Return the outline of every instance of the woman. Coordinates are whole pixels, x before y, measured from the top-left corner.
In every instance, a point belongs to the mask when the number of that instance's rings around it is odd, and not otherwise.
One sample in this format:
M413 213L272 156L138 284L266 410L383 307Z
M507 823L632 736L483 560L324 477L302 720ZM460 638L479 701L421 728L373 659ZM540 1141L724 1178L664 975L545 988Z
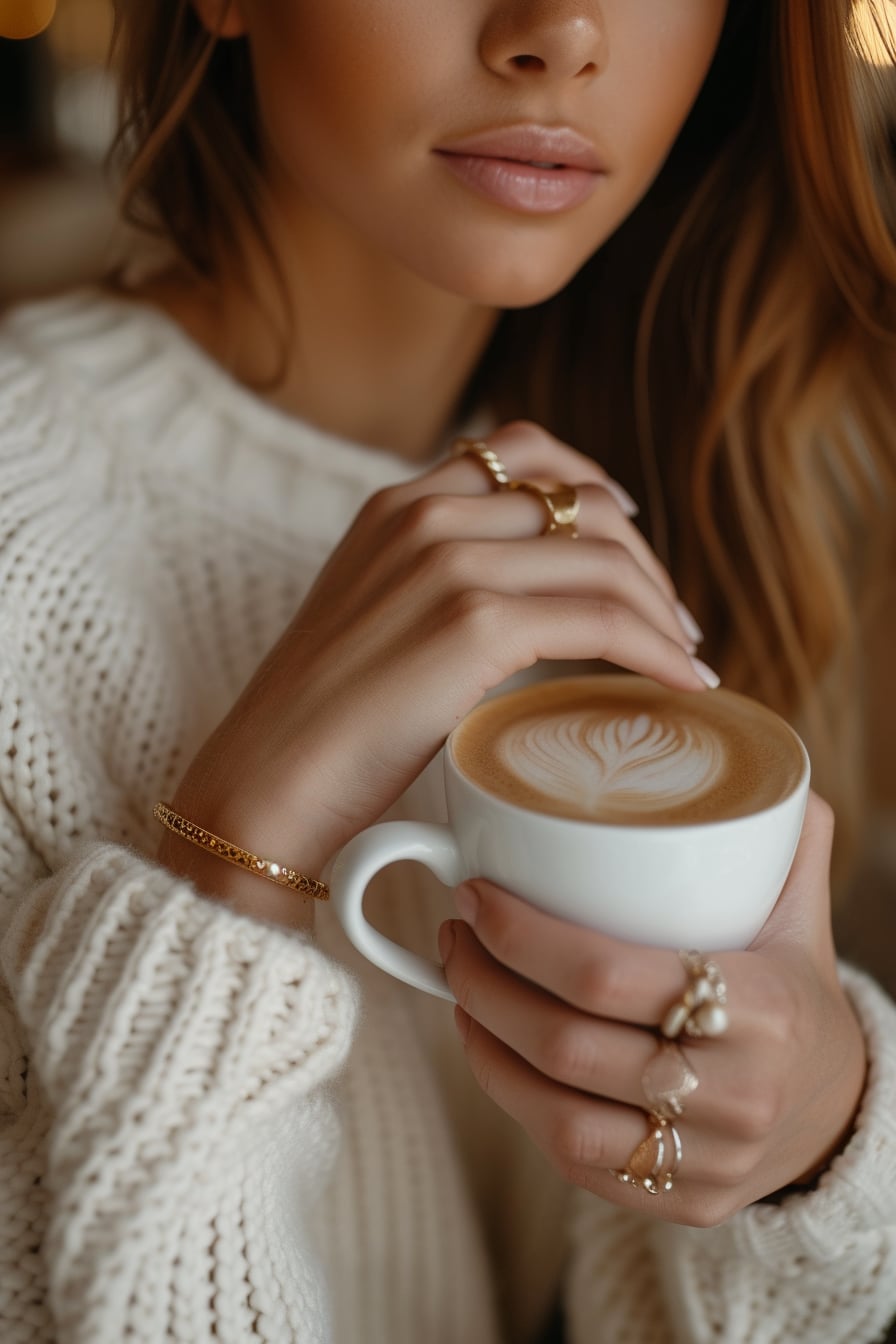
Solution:
M836 963L829 928L830 808L814 797L794 867L775 913L750 951L721 957L731 1029L689 1048L699 1085L677 1121L683 1159L671 1187L654 1196L636 1176L646 1114L641 1076L657 1049L657 1025L688 982L677 957L563 926L484 882L462 889L439 932L461 1045L443 1010L359 963L323 904L221 860L209 837L292 870L311 894L344 841L404 798L453 725L488 690L536 662L604 659L701 695L718 681L756 693L801 723L824 791L848 822L859 636L852 608L892 501L893 183L884 77L860 54L859 9L839 1L482 0L437 11L403 0L282 5L275 0L195 0L119 10L128 204L169 249L153 273L14 312L2 333L4 865L7 1088L5 1340L537 1340L560 1301L569 1340L873 1340L895 1312L894 1007L870 980ZM577 491L579 540L548 536L535 494L495 490L488 464L513 476L570 482ZM382 899L401 941L431 939L416 878L396 875ZM486 427L496 426L478 450L445 456L453 435ZM151 810L161 798L173 808L160 843Z

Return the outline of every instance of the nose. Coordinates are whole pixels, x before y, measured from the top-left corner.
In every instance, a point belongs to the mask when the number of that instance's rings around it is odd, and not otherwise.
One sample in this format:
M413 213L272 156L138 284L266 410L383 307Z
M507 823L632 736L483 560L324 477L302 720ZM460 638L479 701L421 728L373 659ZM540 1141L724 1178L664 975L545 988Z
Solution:
M599 0L495 0L483 27L480 39L480 57L487 67L507 80L538 78L564 80L594 76L605 66L607 57L607 34Z

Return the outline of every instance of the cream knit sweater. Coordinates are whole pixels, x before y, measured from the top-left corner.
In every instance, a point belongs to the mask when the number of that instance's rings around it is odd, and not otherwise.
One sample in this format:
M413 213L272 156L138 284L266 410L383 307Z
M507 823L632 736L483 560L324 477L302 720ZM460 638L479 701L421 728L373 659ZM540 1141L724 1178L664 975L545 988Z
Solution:
M0 1336L5 1344L203 1343L474 1344L536 1340L558 1292L565 1295L568 1337L577 1344L725 1341L729 1344L863 1344L880 1336L896 1305L896 1010L867 979L845 970L874 1062L857 1133L814 1193L748 1209L721 1229L701 1233L640 1219L562 1185L536 1150L469 1080L446 1005L401 986L359 960L323 906L313 941L228 913L152 862L158 831L150 815L293 613L316 571L368 493L409 471L397 458L337 440L266 408L234 384L160 315L90 292L20 308L0 325L0 1225ZM380 893L382 916L405 942L432 950L440 898L398 867Z

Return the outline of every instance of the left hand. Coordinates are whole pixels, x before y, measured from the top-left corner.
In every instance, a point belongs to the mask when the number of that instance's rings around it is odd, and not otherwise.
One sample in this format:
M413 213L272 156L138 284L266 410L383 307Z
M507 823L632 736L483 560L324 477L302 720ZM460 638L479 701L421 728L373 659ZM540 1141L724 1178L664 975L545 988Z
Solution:
M748 951L719 953L716 959L727 984L730 1025L724 1037L677 1040L700 1082L675 1124L682 1141L683 1159L672 1190L656 1197L618 1182L611 1171L623 1168L648 1131L641 1076L660 1045L657 1024L688 985L677 953L625 943L562 921L485 881L471 882L456 894L463 919L442 926L440 945L450 988L457 999L456 1020L471 1070L483 1090L524 1127L566 1179L617 1204L686 1225L709 1227L782 1187L809 1180L826 1165L848 1137L864 1086L866 1059L862 1032L838 978L830 924L829 867L834 816L813 793L798 850L785 889L761 933Z

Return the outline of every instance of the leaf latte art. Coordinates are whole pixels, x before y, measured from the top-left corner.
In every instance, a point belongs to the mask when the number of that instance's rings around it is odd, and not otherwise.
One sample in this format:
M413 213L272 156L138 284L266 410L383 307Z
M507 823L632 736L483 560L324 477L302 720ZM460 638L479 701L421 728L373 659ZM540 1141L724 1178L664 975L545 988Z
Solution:
M593 817L611 820L616 813L628 817L668 810L671 805L687 805L712 789L726 771L723 743L703 724L683 721L665 722L645 712L617 718L585 712L566 712L533 719L521 719L507 726L494 745L503 767L528 788Z
M779 804L795 792L807 763L801 743L788 725L760 703L722 688L707 694L674 690L629 674L605 674L538 681L482 702L452 734L450 755L473 784L506 803L538 813L598 824L652 827L697 825L751 815Z

